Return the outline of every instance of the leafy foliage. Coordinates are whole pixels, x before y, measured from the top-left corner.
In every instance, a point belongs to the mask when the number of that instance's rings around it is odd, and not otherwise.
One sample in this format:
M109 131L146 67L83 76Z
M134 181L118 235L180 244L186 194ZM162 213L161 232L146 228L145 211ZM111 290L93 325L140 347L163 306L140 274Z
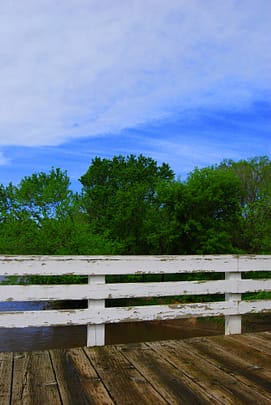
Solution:
M154 207L156 207L157 191L158 185L162 182L173 180L174 174L167 164L162 164L160 167L152 158L147 158L142 155L138 157L131 155L126 158L122 156L115 156L112 160L106 159L95 158L92 163L86 174L82 176L80 180L83 186L84 200L89 219L96 233L109 236L109 238L120 242L123 247L122 253L131 254L138 254L147 253L151 246L148 236L149 220Z
M241 218L241 227L236 244L244 251L250 253L270 253L271 247L271 162L267 156L251 158L247 161L243 160L237 162L229 161L224 161L220 166L228 171L232 171L240 182L240 204L242 213Z
M74 193L70 187L70 181L66 171L52 168L48 173L41 172L23 178L18 185L0 185L0 254L153 254L261 253L271 254L271 163L268 157L258 157L237 162L224 160L220 165L193 170L185 182L175 178L173 172L166 163L158 165L156 161L149 157L129 155L128 157L116 156L111 159L94 158L87 171L80 179L82 186L82 194Z

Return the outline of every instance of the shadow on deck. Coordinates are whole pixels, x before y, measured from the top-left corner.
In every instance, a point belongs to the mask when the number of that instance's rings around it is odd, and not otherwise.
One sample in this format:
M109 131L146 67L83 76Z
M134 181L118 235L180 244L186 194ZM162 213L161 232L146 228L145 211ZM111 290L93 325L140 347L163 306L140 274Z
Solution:
M204 337L181 340L86 348L61 349L23 353L0 353L0 405L27 404L47 405L70 404L74 405L89 404L136 404L190 404L271 404L271 332L261 332L252 334Z

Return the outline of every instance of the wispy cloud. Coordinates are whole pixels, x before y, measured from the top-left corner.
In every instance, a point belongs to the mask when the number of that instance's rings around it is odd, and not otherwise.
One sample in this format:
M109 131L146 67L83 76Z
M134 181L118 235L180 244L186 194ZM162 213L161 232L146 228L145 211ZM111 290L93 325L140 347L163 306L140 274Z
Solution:
M10 159L9 159L6 157L5 156L2 151L1 153L0 151L0 166L8 165L10 163Z
M26 0L0 3L0 145L17 145L28 146L59 145L72 139L118 133L122 130L169 117L177 113L185 115L187 110L216 107L235 109L245 107L270 91L271 54L270 49L270 24L271 4L270 0L229 0L225 2L210 0L137 0L131 1L113 0L71 0L67 1L45 0ZM0 163L6 160L0 155Z

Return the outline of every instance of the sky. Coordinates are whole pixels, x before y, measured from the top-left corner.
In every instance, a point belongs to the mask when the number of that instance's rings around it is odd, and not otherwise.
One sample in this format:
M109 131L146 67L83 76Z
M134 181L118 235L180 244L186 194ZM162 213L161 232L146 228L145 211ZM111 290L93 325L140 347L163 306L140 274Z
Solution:
M67 171L74 189L80 189L79 179L87 170L95 156L111 159L115 155L142 154L153 158L160 164L165 161L182 180L194 169L216 164L225 159L237 160L266 155L271 157L271 0L22 0L0 0L0 183L5 185L11 182L16 185L23 177L58 167Z

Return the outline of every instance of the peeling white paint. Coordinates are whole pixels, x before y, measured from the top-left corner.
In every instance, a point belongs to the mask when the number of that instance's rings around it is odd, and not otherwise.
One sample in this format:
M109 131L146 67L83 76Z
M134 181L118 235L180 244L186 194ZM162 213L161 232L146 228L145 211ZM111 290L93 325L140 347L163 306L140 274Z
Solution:
M241 333L241 315L248 313L257 313L271 311L271 300L247 301L241 301L241 294L247 292L271 291L271 279L251 280L241 278L241 273L245 271L271 271L271 256L239 256L227 255L211 256L29 256L0 256L0 276L15 275L21 276L32 275L89 275L89 283L78 285L0 285L0 301L27 301L74 300L88 300L89 305L88 309L79 310L60 310L5 312L0 313L0 327L4 328L69 325L88 325L88 345L99 345L104 344L104 324L120 322L177 319L190 317L225 316L225 334ZM206 294L225 294L225 301L220 302L164 305L154 305L137 307L105 308L105 299L176 296L181 295L204 295ZM125 283L105 284L105 275L152 274L192 273L195 272L224 272L226 280L138 283Z
M241 294L247 292L271 291L271 279L251 280L247 279L239 280L188 281L184 282L124 283L105 284L97 282L95 285L86 284L64 285L10 285L0 286L0 301L38 301L79 300L95 300L116 299L144 297L157 297L183 295L225 294Z

